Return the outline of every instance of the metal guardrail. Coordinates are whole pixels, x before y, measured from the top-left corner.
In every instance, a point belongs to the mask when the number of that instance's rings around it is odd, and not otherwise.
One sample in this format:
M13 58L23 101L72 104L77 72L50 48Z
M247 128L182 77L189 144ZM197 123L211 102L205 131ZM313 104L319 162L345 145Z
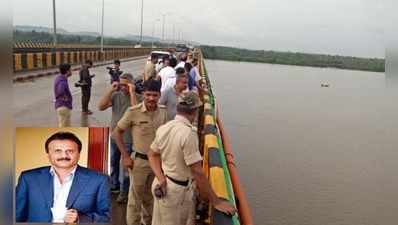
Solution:
M57 49L64 48L91 48L100 48L100 45L77 44L58 44L55 46L51 43L28 42L18 42L13 45L14 50L27 49L48 49L59 48ZM130 45L124 45L126 46L118 45L104 45L104 48L117 48L122 49L135 48L134 46Z
M204 82L208 89L208 93L202 96L204 104L201 123L202 124L201 145L204 160L203 161L203 168L209 180L211 185L217 196L225 199L234 204L238 209L238 215L231 217L227 216L216 210L209 210L209 224L222 225L237 225L241 224L246 225L253 225L252 214L244 192L241 186L233 160L233 156L228 137L219 117L215 97L213 93L211 83L205 67L202 53L200 51L196 53L199 59L199 71L204 78Z

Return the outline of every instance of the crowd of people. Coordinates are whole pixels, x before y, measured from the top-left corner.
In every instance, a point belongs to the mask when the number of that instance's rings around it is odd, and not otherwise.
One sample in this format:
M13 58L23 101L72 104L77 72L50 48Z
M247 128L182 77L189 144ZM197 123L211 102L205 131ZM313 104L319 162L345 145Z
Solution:
M142 76L143 84L143 92L138 94L137 83L134 79L132 74L120 72L120 60L115 60L113 68L109 68L111 84L98 103L98 109L102 111L111 108L112 112L110 126L112 130L110 159L111 163L110 179L112 192L119 193L116 201L121 204L127 203L126 220L128 225L134 225L147 224L158 225L195 224L195 198L200 194L201 198L208 200L217 209L231 216L237 211L228 201L218 198L212 189L202 169L202 157L199 150L199 144L196 126L199 108L202 104L198 94L205 92L198 67L198 59L190 52L185 52L176 57L172 54L161 58L155 55L145 64ZM66 79L71 76L71 66L63 63L59 67L60 73L54 81L55 106L60 127L69 126L72 106L72 96ZM95 76L90 74L89 69L92 65L92 61L86 61L80 72L80 80L76 85L82 87L82 113L87 114L93 113L88 108L88 103L90 99L91 79Z

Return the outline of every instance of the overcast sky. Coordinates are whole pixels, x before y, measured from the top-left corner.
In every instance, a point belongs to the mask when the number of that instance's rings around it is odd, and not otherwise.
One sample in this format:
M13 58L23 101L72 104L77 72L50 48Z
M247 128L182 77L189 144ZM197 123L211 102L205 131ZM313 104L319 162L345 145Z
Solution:
M173 24L175 28L176 39L180 29L184 39L197 41L203 44L219 45L255 49L293 51L371 57L384 57L385 51L385 35L386 11L390 8L380 0L245 0L241 1L223 0L170 0L166 1L152 0L144 0L144 35L151 35L155 23L155 36L161 37L162 14L166 14L166 37L171 39L173 35ZM100 32L102 0L56 0L57 6L57 27L71 31L87 31ZM139 34L140 26L140 14L141 0L105 0L105 35L112 36L122 36L126 34ZM23 25L52 26L52 0L13 0L13 25Z

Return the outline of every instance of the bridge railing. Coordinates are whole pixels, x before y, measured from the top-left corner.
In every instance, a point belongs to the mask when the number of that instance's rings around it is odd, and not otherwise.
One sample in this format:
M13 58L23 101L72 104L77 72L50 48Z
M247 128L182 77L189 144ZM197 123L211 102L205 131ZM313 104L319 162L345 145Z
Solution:
M82 64L86 60L90 60L94 62L134 57L147 55L154 49L150 48L135 48L132 46L104 46L104 50L102 53L99 45L60 44L54 47L52 44L44 43L15 43L13 50L13 69L15 73L26 71L48 69L56 67L62 63L68 63L72 65L77 64Z
M204 79L205 86L207 86L208 93L203 94L202 97L204 104L200 125L201 133L200 137L201 149L203 156L203 168L208 178L213 189L218 197L225 199L234 204L238 210L238 214L231 217L227 216L216 210L210 210L208 224L221 225L236 225L240 224L247 225L253 225L252 214L236 170L230 143L226 132L219 117L218 108L213 90L204 62L203 56L200 50L195 53L199 60L199 71Z

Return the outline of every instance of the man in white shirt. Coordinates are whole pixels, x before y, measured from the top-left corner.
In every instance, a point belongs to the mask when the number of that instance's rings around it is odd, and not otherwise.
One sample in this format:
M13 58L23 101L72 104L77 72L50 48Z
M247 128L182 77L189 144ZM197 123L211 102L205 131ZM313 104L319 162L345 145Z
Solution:
M176 80L176 84L172 87L165 90L162 94L159 101L159 104L164 105L167 107L167 113L168 121L173 120L175 116L177 111L176 110L178 95L179 97L182 92L187 90L188 84L188 76L184 73L180 74L178 74Z
M167 57L163 59L165 67L161 69L157 77L158 81L160 78L161 82L161 92L162 92L171 86L172 88L175 84L176 72L174 68L176 64L176 59L172 58L171 59Z
M187 60L187 55L184 51L183 53L181 53L179 57L179 61L180 61L175 68L175 69L180 68L184 68L185 64Z

